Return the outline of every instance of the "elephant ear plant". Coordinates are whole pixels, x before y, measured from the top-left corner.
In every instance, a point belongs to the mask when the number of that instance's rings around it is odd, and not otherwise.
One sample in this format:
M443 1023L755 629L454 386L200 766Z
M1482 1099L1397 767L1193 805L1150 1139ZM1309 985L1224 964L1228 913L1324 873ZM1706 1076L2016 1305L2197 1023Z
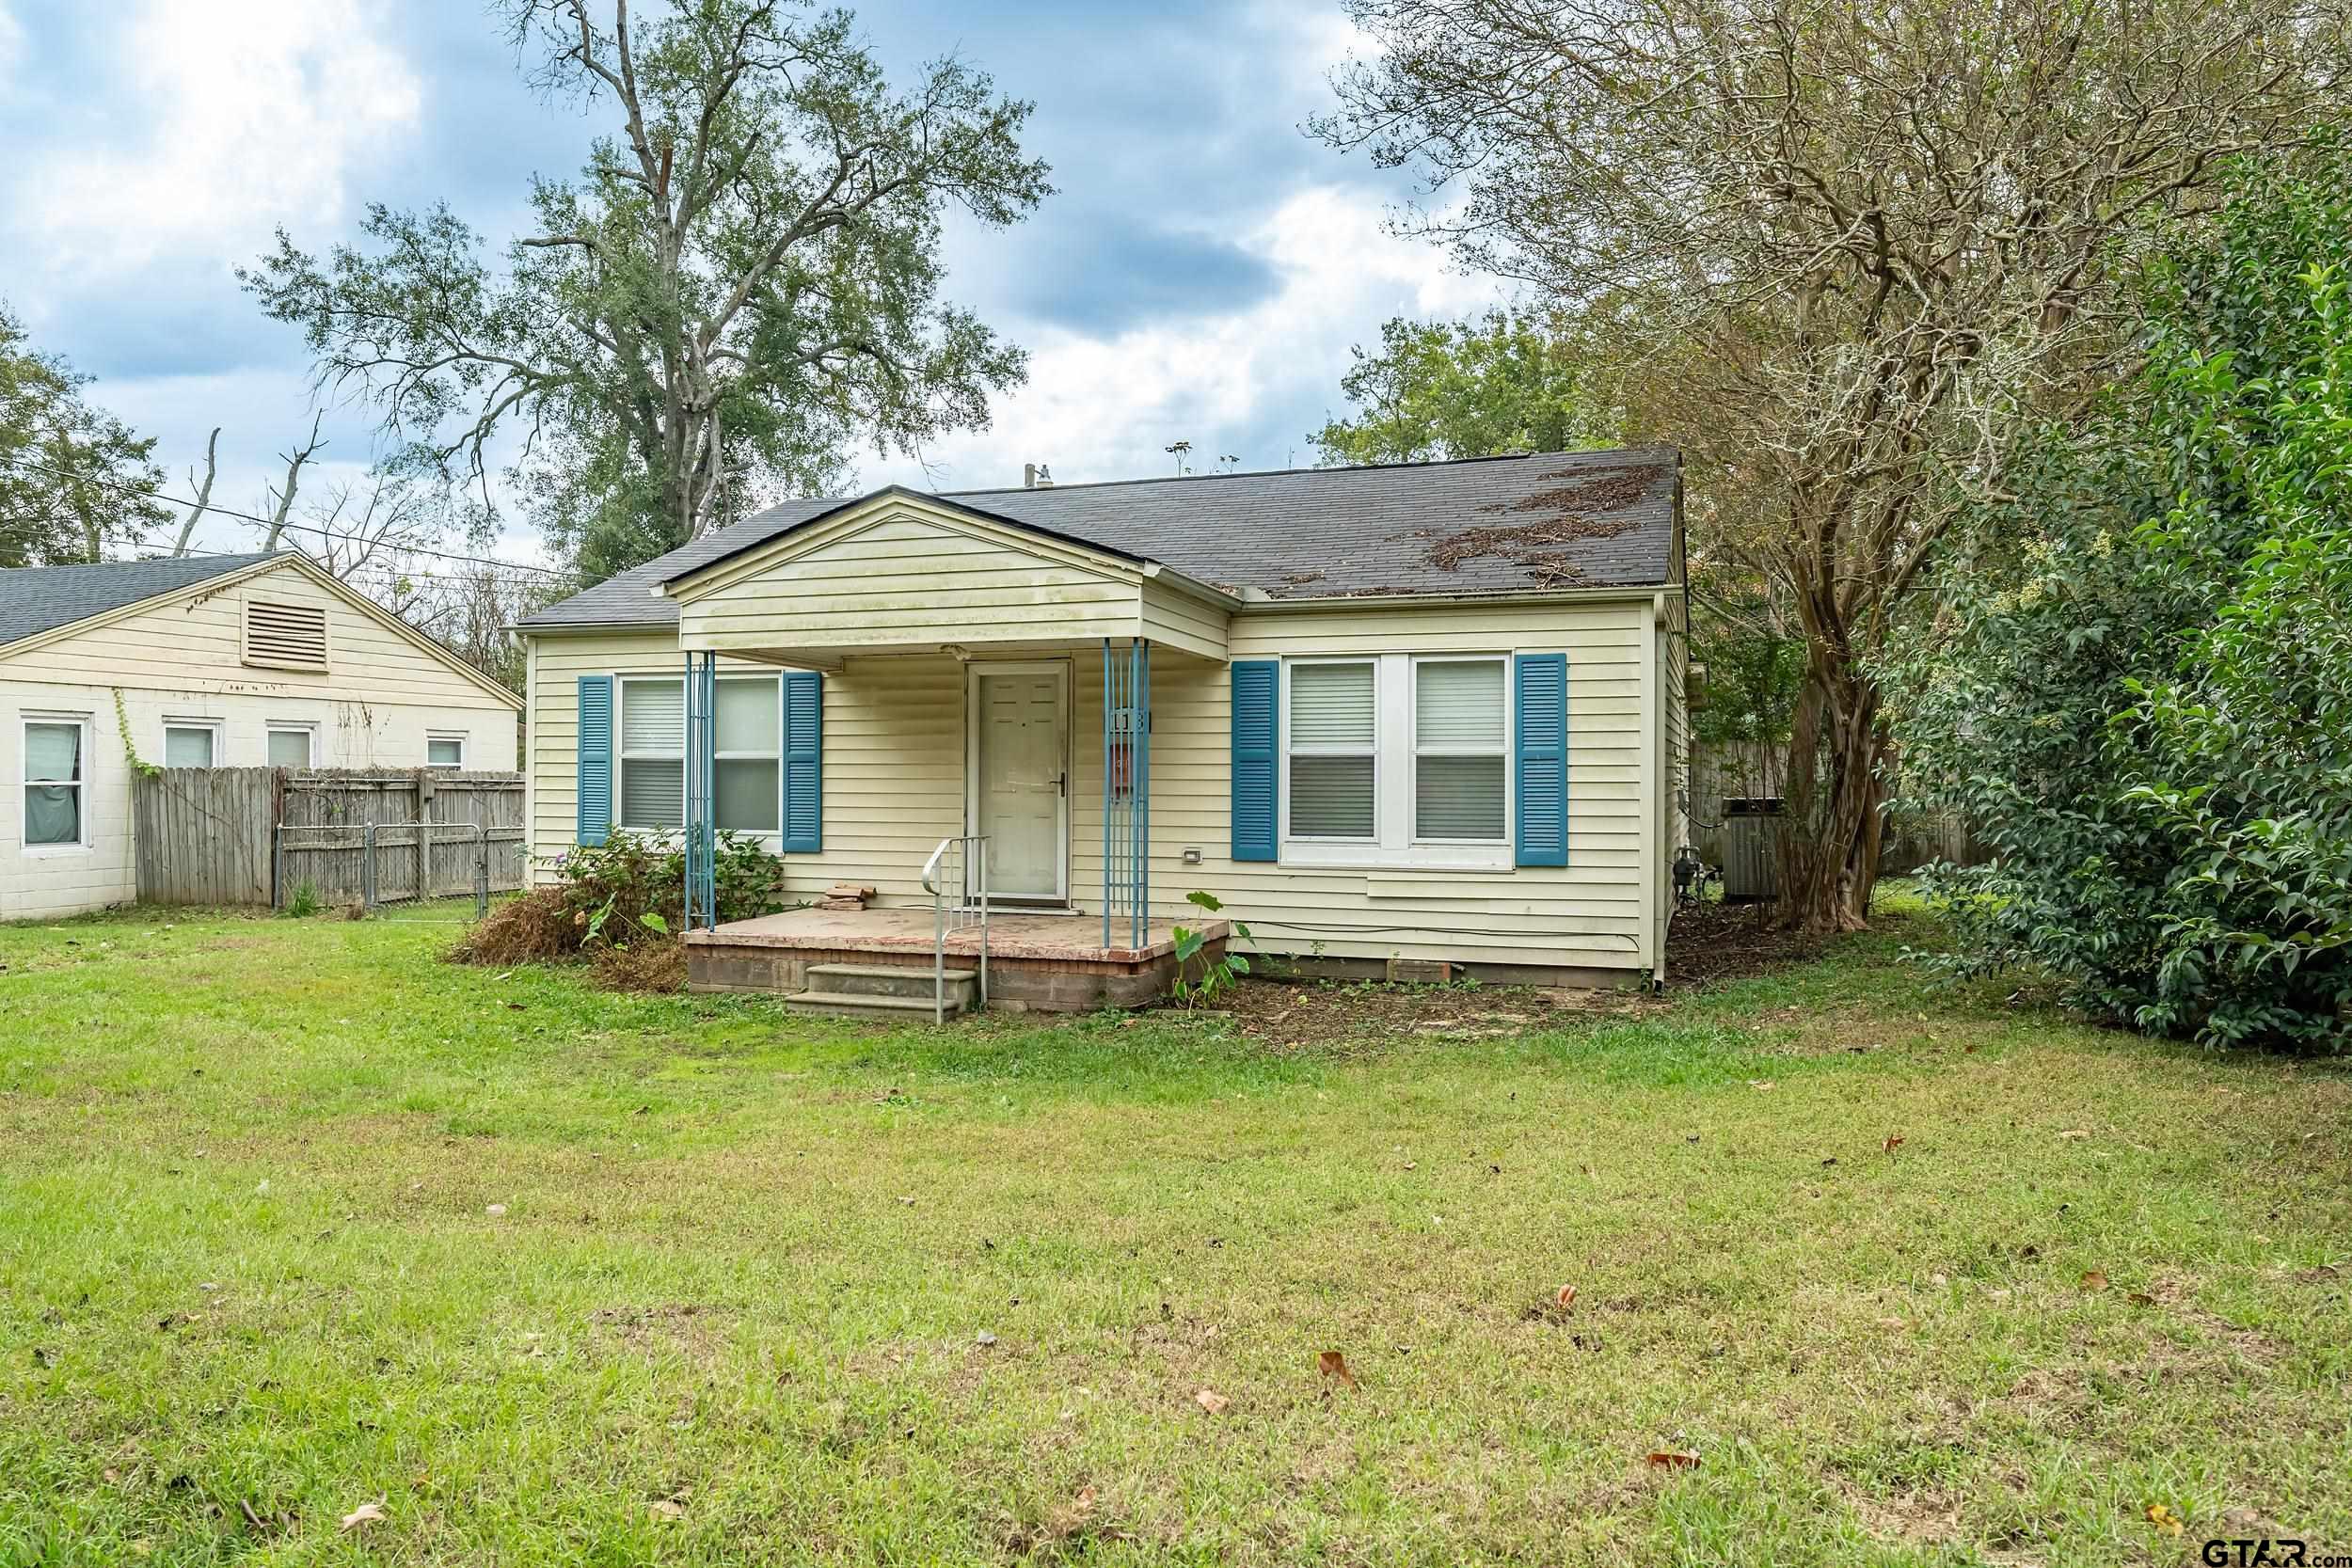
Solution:
M1203 955L1208 940L1203 930L1179 924L1172 927L1178 969L1172 993L1180 1005L1191 1009L1236 985L1238 977L1251 972L1248 957L1228 950L1203 963L1198 978L1188 978L1194 960ZM1187 895L1187 902L1212 914L1222 912L1223 905L1214 895L1198 889ZM1251 932L1244 923L1231 922L1229 941L1250 942Z

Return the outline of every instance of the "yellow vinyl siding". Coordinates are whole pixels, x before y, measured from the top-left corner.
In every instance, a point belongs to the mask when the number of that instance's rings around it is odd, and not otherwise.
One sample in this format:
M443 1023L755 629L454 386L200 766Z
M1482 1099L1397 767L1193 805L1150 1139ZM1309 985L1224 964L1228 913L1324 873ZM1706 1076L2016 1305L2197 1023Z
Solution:
M1189 890L1210 891L1256 931L1260 950L1348 958L1429 958L1489 963L1641 969L1651 962L1645 941L1642 705L1645 605L1638 602L1567 602L1546 606L1440 606L1343 610L1248 610L1233 616L1230 632L1234 659L1365 653L1566 652L1569 662L1569 863L1566 867L1466 870L1406 867L1335 868L1230 860L1230 674L1225 665L1153 650L1151 797L1152 908L1157 916L1182 916ZM1102 666L1099 647L1076 656L1073 888L1079 901L1099 909L1102 875ZM1202 850L1200 865L1182 863L1187 846Z
M888 515L798 549L759 570L714 573L709 581L680 585L681 646L738 653L934 649L944 644L1000 646L1146 634L1147 622L1170 643L1213 655L1223 652L1223 611L1131 568L1094 565L1070 550L1033 548L950 521L909 514Z
M853 657L824 678L823 851L787 857L787 893L794 899L812 897L835 879L873 884L885 903L919 900L921 865L940 838L961 832L963 773L961 667L949 656ZM589 674L679 675L684 662L675 634L664 628L651 632L536 636L532 639L531 824L533 856L542 867L573 846L577 825L578 678ZM721 657L718 673L775 674L773 666Z
M1360 653L1565 652L1569 670L1569 854L1566 867L1460 870L1406 866L1306 867L1230 860L1230 673L1225 661L1153 647L1151 808L1153 914L1181 917L1187 891L1207 889L1256 929L1259 950L1361 958L1426 958L1502 964L1637 970L1654 965L1663 863L1645 847L1659 814L1659 757L1644 710L1659 678L1652 602L1584 600L1535 605L1440 605L1333 609L1250 608L1232 616L1229 643L1235 659ZM850 653L825 679L824 852L787 858L790 895L808 898L835 879L875 884L885 903L920 900L920 864L940 838L964 831L964 668L948 655L870 656ZM539 636L532 641L532 825L539 854L561 853L574 836L576 679L581 673L675 673L682 664L676 638L667 632ZM1103 657L1099 638L1057 623L1029 626L1041 645L1057 636L1072 670L1071 888L1074 904L1100 916L1102 891ZM768 668L723 657L721 673ZM1200 865L1182 863L1187 846L1202 851Z

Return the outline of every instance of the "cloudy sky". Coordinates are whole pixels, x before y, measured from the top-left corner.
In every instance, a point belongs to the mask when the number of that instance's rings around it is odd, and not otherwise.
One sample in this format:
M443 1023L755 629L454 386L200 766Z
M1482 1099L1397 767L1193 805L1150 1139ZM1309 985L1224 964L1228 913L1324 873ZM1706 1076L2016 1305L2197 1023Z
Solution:
M898 72L952 49L1037 105L1028 145L1054 165L1057 196L1013 231L955 235L948 293L1032 353L1029 385L999 403L993 430L949 439L925 454L937 488L1017 483L1023 461L1046 462L1063 482L1167 473L1173 440L1260 468L1311 462L1306 435L1335 410L1348 350L1393 314L1459 314L1492 296L1429 248L1384 234L1384 212L1411 194L1401 180L1306 138L1299 122L1329 103L1327 73L1355 44L1334 0L1152 7L1079 0L999 6L877 0L857 9L882 60ZM26 321L35 342L99 377L91 395L159 442L178 490L214 424L223 425L218 503L258 511L275 457L309 428L308 362L294 330L264 319L232 276L281 226L314 251L353 236L365 205L446 202L496 241L516 231L531 174L571 172L600 121L532 93L478 0L0 0L0 295ZM372 421L363 410L328 407L326 483L366 467ZM916 464L861 455L859 481L926 483ZM209 527L214 548L247 546L252 531L224 522ZM535 542L516 532L500 552L528 560Z

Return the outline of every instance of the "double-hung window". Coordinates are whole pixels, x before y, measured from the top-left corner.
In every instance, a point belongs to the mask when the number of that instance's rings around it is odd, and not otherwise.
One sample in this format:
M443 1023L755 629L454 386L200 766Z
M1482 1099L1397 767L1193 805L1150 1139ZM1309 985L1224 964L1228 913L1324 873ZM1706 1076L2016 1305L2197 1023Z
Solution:
M618 682L620 701L616 786L617 826L638 832L669 832L682 827L684 818L684 691L681 678L628 678Z
M779 682L774 676L721 677L716 683L716 825L723 830L747 833L774 834L780 830L781 712Z
M1372 661L1298 661L1290 666L1288 736L1288 800L1291 836L1301 839L1372 842L1377 838L1377 664Z
M1500 843L1506 839L1507 740L1506 670L1503 659L1483 657L1420 657L1414 661L1413 712L1414 840L1418 843Z
M51 719L27 718L23 724L23 844L29 849L87 847L89 844L86 794L88 721L73 717Z
M684 826L684 682L676 677L627 677L619 680L617 826L636 832L672 832ZM780 829L781 709L779 682L775 676L730 676L717 680L715 813L717 828L736 832L772 835Z
M1396 655L1286 660L1282 681L1283 816L1281 860L1299 864L1507 869L1511 865L1509 655Z

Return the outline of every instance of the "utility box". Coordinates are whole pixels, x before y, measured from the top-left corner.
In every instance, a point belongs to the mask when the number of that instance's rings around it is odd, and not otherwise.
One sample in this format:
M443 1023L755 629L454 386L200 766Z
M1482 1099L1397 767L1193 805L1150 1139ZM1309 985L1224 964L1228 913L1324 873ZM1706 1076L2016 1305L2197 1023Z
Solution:
M1779 797L1726 798L1722 804L1722 828L1724 896L1726 902L1772 901L1777 898L1777 846L1784 800Z

